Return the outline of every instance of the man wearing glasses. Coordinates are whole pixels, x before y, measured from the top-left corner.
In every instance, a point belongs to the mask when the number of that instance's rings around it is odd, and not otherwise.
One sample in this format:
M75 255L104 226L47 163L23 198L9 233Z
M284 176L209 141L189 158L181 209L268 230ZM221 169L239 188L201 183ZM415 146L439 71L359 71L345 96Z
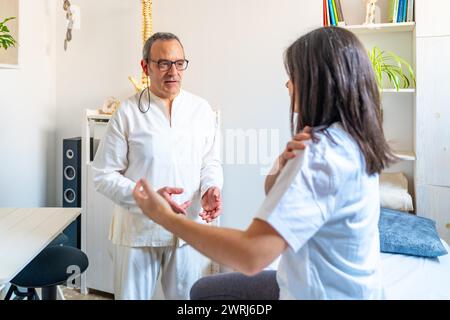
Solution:
M188 299L191 285L201 277L207 260L191 247L145 216L135 202L132 195L135 183L144 176L170 204L174 211L191 219L210 222L221 214L221 193L223 176L219 153L219 140L216 116L207 101L181 89L183 74L188 65L181 42L172 33L156 33L147 40L144 46L141 65L150 82L150 87L121 103L109 123L106 134L100 145L93 163L94 184L97 190L115 202L116 206L110 229L110 238L114 245L114 290L116 299L152 299L159 274L166 299Z

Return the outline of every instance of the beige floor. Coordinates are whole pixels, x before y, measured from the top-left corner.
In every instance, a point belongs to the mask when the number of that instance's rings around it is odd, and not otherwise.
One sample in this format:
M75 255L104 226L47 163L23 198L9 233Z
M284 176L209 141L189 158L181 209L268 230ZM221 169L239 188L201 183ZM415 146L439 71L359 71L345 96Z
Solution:
M94 290L89 290L89 294L85 295L81 294L79 290L77 289L68 288L63 286L61 286L62 291L66 300L113 300L114 296L111 294L98 291Z

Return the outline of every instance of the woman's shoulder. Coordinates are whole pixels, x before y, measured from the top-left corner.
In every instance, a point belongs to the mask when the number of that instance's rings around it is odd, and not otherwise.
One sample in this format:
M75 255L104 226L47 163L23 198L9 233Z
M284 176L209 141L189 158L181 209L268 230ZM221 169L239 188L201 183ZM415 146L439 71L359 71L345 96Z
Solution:
M315 134L315 141L310 141L305 149L301 169L308 171L315 171L318 176L322 175L327 176L333 180L338 181L342 181L346 180L348 176L351 176L358 172L362 173L365 169L365 164L364 159L359 147L354 139L344 130L340 124L335 124L323 130L319 131Z
M329 159L340 160L359 161L362 154L358 145L351 135L343 128L341 124L337 122L323 130L319 130L316 134L316 141L310 144L310 152L317 156L321 155Z

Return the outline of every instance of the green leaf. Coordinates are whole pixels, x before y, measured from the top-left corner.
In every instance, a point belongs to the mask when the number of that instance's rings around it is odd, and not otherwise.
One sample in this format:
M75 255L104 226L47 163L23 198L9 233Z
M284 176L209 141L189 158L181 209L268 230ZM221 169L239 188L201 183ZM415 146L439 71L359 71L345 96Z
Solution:
M8 21L15 19L17 17L8 17L10 18L6 18L1 22L0 23L0 24L4 24Z
M386 75L386 79L397 91L400 88L406 88L410 87L411 83L415 86L415 77L414 72L410 64L405 60L393 52L381 50L380 48L375 46L368 52L378 86L381 90L383 83L383 75Z
M6 50L7 48L11 46L15 46L16 40L10 35L10 31L8 27L4 24L7 22L11 20L15 19L15 17L9 17L0 22L0 39L1 43L0 47L2 47Z

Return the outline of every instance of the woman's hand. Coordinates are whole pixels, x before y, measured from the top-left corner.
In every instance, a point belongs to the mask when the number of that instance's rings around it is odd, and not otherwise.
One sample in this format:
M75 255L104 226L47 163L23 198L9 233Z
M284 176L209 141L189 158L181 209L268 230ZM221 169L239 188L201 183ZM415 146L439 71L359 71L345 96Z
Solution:
M267 195L274 184L279 174L288 161L296 156L295 150L304 150L305 146L304 141L311 139L311 127L305 127L302 132L295 135L292 140L288 142L285 149L281 155L277 158L271 171L267 176L265 182L265 192Z
M289 160L295 157L296 155L294 151L297 150L304 150L305 146L304 141L311 139L311 128L307 126L306 126L301 133L296 134L291 141L288 142L285 149L282 154L278 157L280 167L279 170L281 170Z
M160 224L164 217L174 213L170 205L161 195L154 191L147 181L145 179L141 179L137 182L133 192L133 196L140 208L142 209L143 213L157 223Z

